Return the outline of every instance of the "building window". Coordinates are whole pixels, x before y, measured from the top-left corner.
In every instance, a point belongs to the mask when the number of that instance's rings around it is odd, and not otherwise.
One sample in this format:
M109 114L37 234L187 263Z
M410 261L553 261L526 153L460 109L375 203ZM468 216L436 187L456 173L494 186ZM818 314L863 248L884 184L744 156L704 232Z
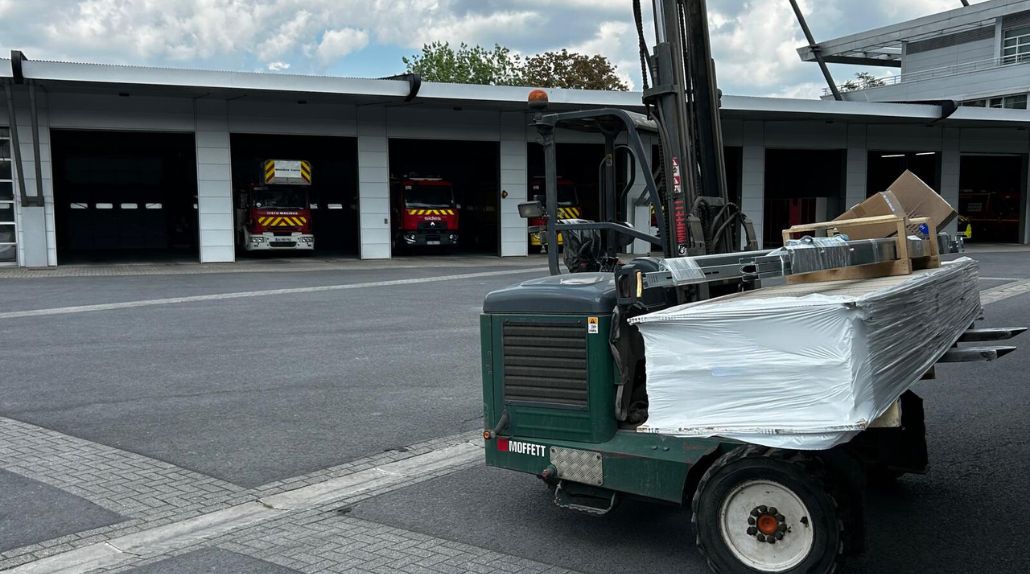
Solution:
M0 127L0 265L16 263L16 234L14 192L9 129L5 127Z
M983 107L1013 109L1027 109L1027 94L1017 94L1015 95L1001 96L985 99L973 100L962 102L962 106L975 107Z
M1003 46L1003 63L1009 64L1030 61L1030 26L1014 28L1004 31Z

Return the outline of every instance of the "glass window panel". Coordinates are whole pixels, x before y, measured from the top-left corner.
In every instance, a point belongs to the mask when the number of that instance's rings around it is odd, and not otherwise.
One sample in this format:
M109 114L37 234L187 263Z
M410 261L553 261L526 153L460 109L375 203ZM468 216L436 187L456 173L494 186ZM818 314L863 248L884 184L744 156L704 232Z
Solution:
M5 263L12 263L16 261L16 246L12 245L0 245L0 262Z
M0 159L0 180L8 180L12 178L12 169L11 162L7 160Z
M0 201L13 201L13 182L0 182Z
M0 158L10 158L11 149L10 146L10 141L5 139L0 139Z
M1012 109L1026 109L1027 99L1026 95L1019 96L1012 96L1005 98L1004 108Z
M15 232L15 227L12 225L0 225L0 243L13 243L16 241Z
M14 223L14 207L13 203L8 202L6 203L0 203L0 223Z
M1011 28L1004 31L1004 37L1008 38L1011 37L1025 35L1030 34L1030 26L1025 26L1023 27Z
M9 128L7 127L0 127L0 137L9 137Z

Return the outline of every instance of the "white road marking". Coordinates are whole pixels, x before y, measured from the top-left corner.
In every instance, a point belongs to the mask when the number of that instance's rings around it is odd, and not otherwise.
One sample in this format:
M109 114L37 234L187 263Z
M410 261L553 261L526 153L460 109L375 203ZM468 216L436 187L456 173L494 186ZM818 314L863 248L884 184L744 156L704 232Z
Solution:
M0 319L6 319L71 314L165 305L258 297L312 293L418 284L520 274L546 272L545 268L524 268L520 269L471 273L430 277L347 284L226 293L121 302L6 312L0 313Z
M1008 283L987 289L980 292L981 305L987 305L1025 294L1030 293L1030 280L1022 280L1014 282Z
M276 517L293 510L316 508L353 495L380 488L404 485L430 473L446 470L458 470L481 461L483 444L479 441L468 441L366 470L311 485L170 524L156 527L44 558L12 569L9 574L30 574L45 573L78 574L115 566L133 560L165 554Z

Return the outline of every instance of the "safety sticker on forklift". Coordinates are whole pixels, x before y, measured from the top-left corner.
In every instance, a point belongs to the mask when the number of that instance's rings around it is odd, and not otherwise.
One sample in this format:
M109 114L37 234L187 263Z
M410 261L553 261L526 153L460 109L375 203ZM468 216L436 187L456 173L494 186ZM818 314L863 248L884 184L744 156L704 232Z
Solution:
M496 443L498 452L505 452L538 456L545 456L547 448L545 445L534 444L518 441L513 441L503 437L498 437Z
M588 317L587 322L588 320L588 334L599 334L599 321L598 317Z

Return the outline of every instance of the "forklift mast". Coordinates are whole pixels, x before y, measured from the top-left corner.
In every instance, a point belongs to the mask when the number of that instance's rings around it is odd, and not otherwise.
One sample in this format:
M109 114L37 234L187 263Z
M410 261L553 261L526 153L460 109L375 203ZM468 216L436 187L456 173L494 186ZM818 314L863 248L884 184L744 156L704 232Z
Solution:
M656 42L653 51L646 46L640 0L634 0L633 8L643 71L643 101L647 115L615 109L545 114L547 95L539 89L530 94L530 107L538 112L534 122L544 146L547 200L543 205L527 206L523 217L547 215L547 226L533 226L529 232L543 232L554 245L558 233L574 234L588 232L594 234L579 243L595 251L576 260L594 259L598 264L582 266L580 270L610 269L620 249L636 238L660 247L663 257L697 256L737 252L742 249L742 231L746 238L746 250L758 249L752 223L729 198L719 109L720 99L710 47L705 0L652 0ZM552 195L557 181L555 131L560 128L599 133L605 138L605 163L600 183L602 197L598 222L567 222L558 220ZM642 171L644 195L658 213L658 236L648 236L620 222L617 215L629 192L634 177L621 189L616 184L615 158L623 151L633 162L632 174L636 165L646 166ZM655 162L643 134L658 141L659 157ZM556 253L548 255L551 274L559 273Z
M731 208L728 196L719 108L719 94L710 47L705 0L653 0L656 43L653 53L648 53L641 34L642 61L646 64L644 71L645 90L643 100L658 123L661 148L662 173L665 174L666 216L674 239L672 256L702 255L738 250L739 237L735 225L718 225ZM640 0L634 0L634 14L640 31ZM646 87L648 74L654 85Z

